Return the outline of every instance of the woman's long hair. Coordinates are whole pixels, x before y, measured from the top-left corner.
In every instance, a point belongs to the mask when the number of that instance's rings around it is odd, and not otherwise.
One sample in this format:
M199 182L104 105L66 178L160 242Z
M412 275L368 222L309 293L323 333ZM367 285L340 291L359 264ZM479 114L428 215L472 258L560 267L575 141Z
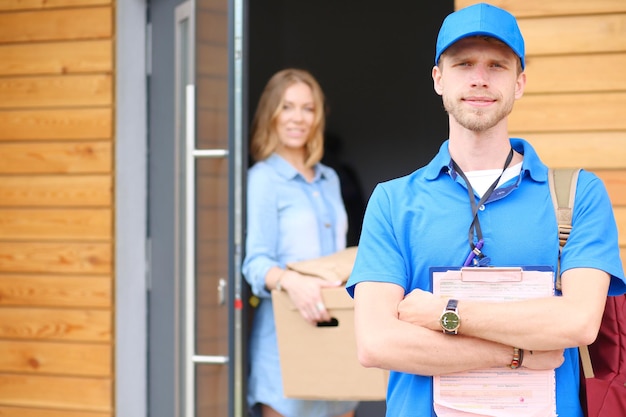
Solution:
M259 100L258 106L252 124L250 154L255 161L264 160L274 152L280 143L276 128L278 116L282 108L284 92L294 84L301 82L307 85L311 88L314 101L314 119L309 138L307 138L306 147L305 165L310 168L322 159L324 148L323 143L324 139L323 135L325 123L324 96L320 86L313 76L305 70L289 68L280 71L273 75L265 87Z

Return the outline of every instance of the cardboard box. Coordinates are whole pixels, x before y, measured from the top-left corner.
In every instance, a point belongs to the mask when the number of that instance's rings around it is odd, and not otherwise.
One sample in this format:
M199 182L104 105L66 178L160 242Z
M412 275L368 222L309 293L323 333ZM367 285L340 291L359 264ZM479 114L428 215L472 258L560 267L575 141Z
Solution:
M347 293L344 287L324 288L322 294L325 305L331 316L338 321L336 326L315 327L305 321L292 303L288 295L284 292L273 291L272 295L281 365L281 369L285 396L291 398L307 399L376 401L385 399L387 386L388 372L380 369L363 367L358 361L356 351L356 342L354 332L353 300Z

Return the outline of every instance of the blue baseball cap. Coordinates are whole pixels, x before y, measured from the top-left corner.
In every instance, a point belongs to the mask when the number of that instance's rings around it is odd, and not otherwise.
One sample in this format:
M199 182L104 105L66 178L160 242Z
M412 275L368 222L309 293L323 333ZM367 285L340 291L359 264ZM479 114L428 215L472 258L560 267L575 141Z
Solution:
M505 10L485 3L479 3L459 10L450 14L445 18L438 35L436 47L435 65L437 65L441 54L454 43L464 38L472 36L483 35L495 38L509 46L520 59L522 69L525 69L525 51L524 40L515 17Z

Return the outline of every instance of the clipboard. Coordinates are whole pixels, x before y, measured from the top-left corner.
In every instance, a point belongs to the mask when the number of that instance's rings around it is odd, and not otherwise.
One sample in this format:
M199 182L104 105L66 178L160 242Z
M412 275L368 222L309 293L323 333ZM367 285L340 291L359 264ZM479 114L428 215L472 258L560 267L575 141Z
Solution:
M524 368L512 369L505 367L498 367L450 374L433 377L433 407L438 417L475 417L479 416L500 417L556 417L556 383L554 370L538 371ZM451 298L493 302L511 301L550 296L554 295L554 269L546 266L517 266L513 267L430 267L431 288L434 295Z
M512 267L430 267L430 276L431 292L442 297L461 298L470 298L476 301L508 301L519 300L536 297L545 297L554 295L554 271L552 267L546 266L516 266Z

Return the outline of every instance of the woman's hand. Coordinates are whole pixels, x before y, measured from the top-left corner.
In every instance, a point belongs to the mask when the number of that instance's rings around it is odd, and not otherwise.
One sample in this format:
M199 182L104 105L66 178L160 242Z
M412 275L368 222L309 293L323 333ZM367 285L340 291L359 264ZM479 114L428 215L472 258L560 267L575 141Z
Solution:
M281 278L281 286L288 294L291 300L302 316L306 321L313 325L319 322L324 322L332 319L324 304L321 293L321 288L338 287L342 285L342 281L330 282L320 278L308 275L301 274L295 271L287 270Z

